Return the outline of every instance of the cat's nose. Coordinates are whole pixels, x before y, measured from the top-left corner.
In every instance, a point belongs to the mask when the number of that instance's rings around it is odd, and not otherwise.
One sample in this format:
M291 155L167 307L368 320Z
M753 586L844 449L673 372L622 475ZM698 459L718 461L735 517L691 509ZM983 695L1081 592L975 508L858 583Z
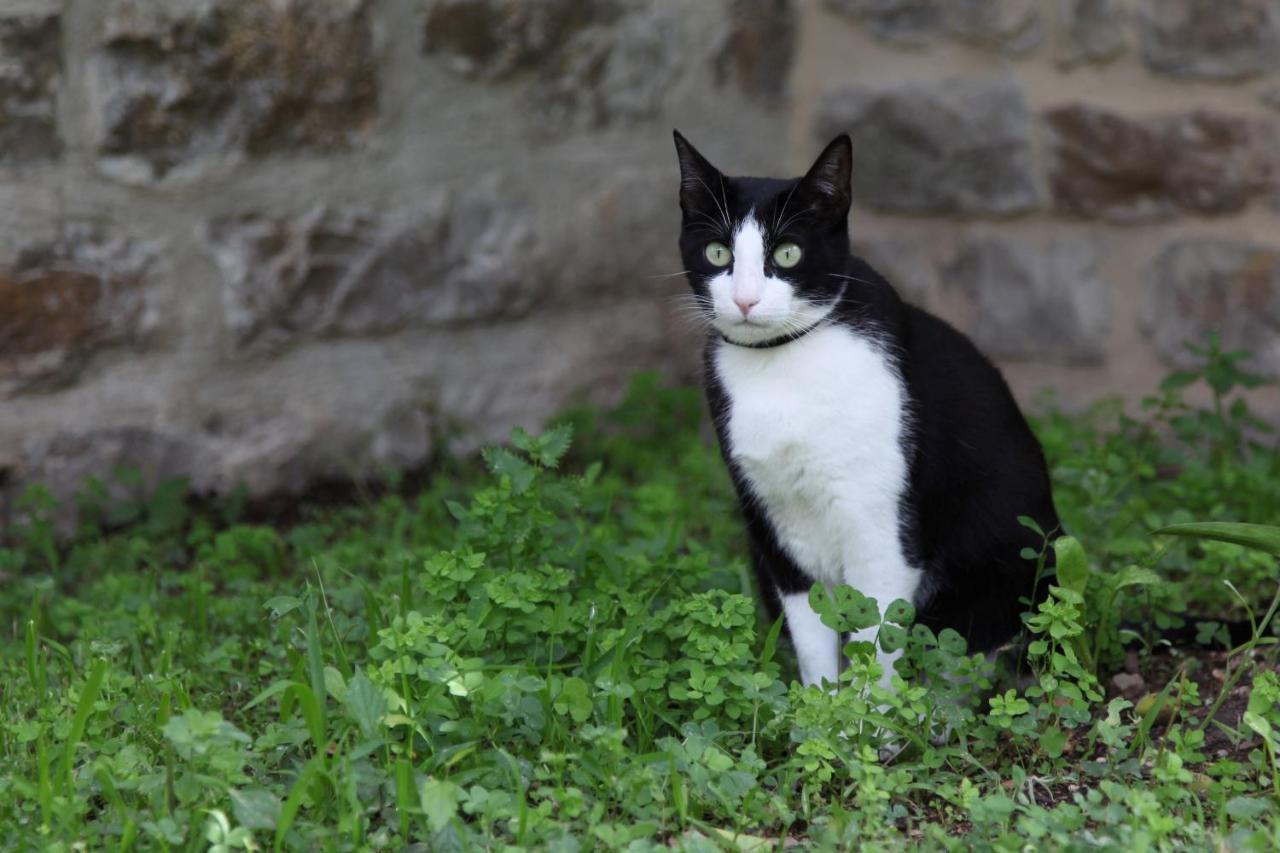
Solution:
M758 297L734 297L734 303L738 306L744 318L748 316L752 308L760 301Z

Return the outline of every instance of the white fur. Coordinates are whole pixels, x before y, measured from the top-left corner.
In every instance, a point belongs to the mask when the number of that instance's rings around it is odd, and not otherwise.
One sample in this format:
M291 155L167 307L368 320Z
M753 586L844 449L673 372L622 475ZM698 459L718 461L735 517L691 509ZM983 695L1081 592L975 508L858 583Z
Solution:
M821 684L824 679L833 684L838 683L840 644L836 631L823 624L810 605L808 593L780 594L786 622L796 653L803 683L807 685Z
M708 285L713 311L712 323L720 333L731 340L743 343L759 343L801 331L821 321L830 312L832 305L815 304L798 297L786 279L768 275L765 270L765 256L774 247L766 246L762 226L749 214L737 228L733 240L733 260L730 269L710 279ZM745 318L736 301L756 303Z
M721 342L713 362L729 401L728 430L732 455L790 559L817 583L850 585L878 601L882 611L895 599L914 600L922 574L906 560L899 537L900 502L906 491L908 471L901 444L904 428L904 386L888 357L872 340L843 326L823 326L785 345L757 350ZM784 601L790 631L800 657L804 683L812 684L831 670L808 650L825 647L827 628ZM887 683L895 656L881 656Z

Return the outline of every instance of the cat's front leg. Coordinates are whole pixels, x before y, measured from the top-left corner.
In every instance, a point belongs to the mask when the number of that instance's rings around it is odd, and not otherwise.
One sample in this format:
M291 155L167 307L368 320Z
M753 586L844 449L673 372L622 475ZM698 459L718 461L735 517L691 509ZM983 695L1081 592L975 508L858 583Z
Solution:
M900 599L912 603L920 584L921 572L902 561L893 560L871 565L856 566L845 570L845 582L876 602L882 616L893 602ZM896 662L902 655L902 651L886 652L876 644L875 653L881 667L880 686L890 688ZM879 627L875 626L850 633L846 638L846 642L865 642L875 644Z
M820 685L825 681L834 686L838 681L841 650L840 638L837 632L823 623L809 603L809 592L785 593L779 590L779 595L785 615L785 624L792 641L801 673L801 679L804 686Z

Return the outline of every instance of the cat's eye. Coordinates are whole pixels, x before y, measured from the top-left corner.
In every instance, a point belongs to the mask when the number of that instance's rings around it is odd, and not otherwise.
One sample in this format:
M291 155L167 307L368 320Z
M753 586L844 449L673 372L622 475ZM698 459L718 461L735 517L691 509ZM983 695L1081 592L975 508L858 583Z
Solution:
M782 268L792 268L798 264L802 254L799 246L791 241L777 246L773 253L773 258L776 264Z
M729 248L724 244L717 241L709 242L704 251L706 259L714 266L719 267L724 267L728 266L732 258L732 254Z

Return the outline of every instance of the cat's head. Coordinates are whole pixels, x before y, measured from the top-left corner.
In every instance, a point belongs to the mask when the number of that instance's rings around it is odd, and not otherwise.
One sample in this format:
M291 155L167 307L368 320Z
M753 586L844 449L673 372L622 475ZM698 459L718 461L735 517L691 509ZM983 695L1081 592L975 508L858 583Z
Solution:
M790 180L726 177L708 161L677 131L674 135L681 172L680 199L682 226L679 244L686 272L702 316L726 339L746 346L777 340L806 331L829 313L843 292L847 279L839 277L846 266L849 250L847 221L850 204L851 139L841 134L827 146L804 177Z

